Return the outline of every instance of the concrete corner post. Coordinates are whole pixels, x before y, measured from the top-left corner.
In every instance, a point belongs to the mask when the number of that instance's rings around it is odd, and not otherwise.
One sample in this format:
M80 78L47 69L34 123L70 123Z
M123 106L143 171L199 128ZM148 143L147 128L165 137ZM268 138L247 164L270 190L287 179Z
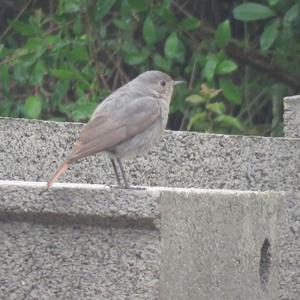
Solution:
M285 137L294 138L300 138L300 95L296 95L296 96L285 97L284 100L284 133Z

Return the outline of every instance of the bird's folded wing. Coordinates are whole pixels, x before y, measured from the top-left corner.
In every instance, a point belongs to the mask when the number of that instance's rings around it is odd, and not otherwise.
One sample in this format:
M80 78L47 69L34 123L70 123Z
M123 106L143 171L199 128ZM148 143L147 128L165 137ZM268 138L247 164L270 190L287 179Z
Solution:
M161 112L157 101L148 97L144 97L133 100L130 100L126 103L126 107L119 107L117 110L108 112L99 110L95 116L86 124L82 131L73 151L69 154L68 161L71 162L96 153L102 151L109 151L119 144L133 137L147 128L161 117Z

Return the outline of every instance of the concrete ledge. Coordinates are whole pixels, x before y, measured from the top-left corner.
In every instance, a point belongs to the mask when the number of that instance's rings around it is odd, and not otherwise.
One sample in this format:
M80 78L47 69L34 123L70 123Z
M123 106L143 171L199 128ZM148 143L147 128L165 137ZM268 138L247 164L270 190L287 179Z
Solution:
M158 230L160 221L157 199L158 193L150 193L146 191L134 191L110 190L102 186L58 184L48 193L38 195L45 183L11 182L0 182L0 290L0 299L128 299L157 299L160 264L160 235Z
M126 191L119 189L111 189L107 186L86 184L68 184L56 183L54 188L45 193L40 194L44 188L46 183L39 182L5 181L0 181L0 193L1 197L0 208L0 221L6 219L24 221L40 222L44 223L55 224L73 223L87 225L132 226L145 229L145 228L156 229L160 227L160 215L158 204L159 192L140 191L132 190Z
M231 136L193 133L189 132L171 132L167 131L158 145L147 155L127 162L125 166L132 184L138 185L175 187L190 188L188 187L215 189L261 190L299 190L300 184L300 139ZM46 181L71 148L80 129L82 124L39 121L18 119L0 118L0 180ZM115 184L113 172L109 161L100 155L82 160L72 166L60 180L63 182L107 184Z
M39 197L42 183L7 182L3 180L0 184L0 267L0 299L118 299L173 299L177 300L224 299L298 299L300 271L300 194L288 192L259 192L162 188L148 188L144 191L111 190L101 185L88 185L56 184L50 192Z

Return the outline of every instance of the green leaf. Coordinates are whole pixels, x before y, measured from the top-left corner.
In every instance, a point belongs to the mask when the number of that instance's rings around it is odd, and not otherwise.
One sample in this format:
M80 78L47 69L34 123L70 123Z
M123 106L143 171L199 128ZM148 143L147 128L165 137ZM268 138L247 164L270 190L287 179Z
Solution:
M298 17L294 19L291 24L291 30L293 34L294 38L296 38L296 40L300 40L300 16L296 16Z
M112 21L115 26L120 29L123 30L127 31L131 29L132 28L132 24L130 19L122 20L117 19L113 19L113 21Z
M214 56L209 56L203 70L203 76L209 81L211 81L213 79L218 62L218 59Z
M230 74L231 73L235 71L238 67L236 63L234 61L227 59L228 60L224 60L220 63L218 65L216 69L216 73L220 75Z
M241 95L239 90L237 86L230 81L225 79L221 79L220 82L220 86L222 90L223 94L228 101L232 103L237 105L241 104Z
M128 2L131 8L136 10L138 11L142 11L147 10L148 6L148 5L146 0L128 0Z
M6 64L2 65L0 65L0 80L1 84L6 92L10 91L9 90L9 78L8 65Z
M78 74L73 71L66 69L51 69L50 72L50 74L58 78L59 79L78 79Z
M280 0L268 0L268 4L271 6L275 6L279 1Z
M64 42L62 41L60 36L56 35L49 35L45 37L44 36L43 41L45 46L49 48L51 48L57 45L58 44L60 44Z
M81 16L80 14L77 16L76 17L73 24L73 29L74 33L78 36L82 33L82 25L81 20Z
M266 26L265 27L264 31L261 36L260 38L260 42L261 50L264 51L268 50L273 44L278 36L279 32L280 21L279 19L275 19L272 23Z
M143 35L145 42L149 45L153 45L156 41L156 32L154 24L149 16L145 19L143 26Z
M194 115L193 115L189 121L187 128L187 130L191 130L192 127L196 124L202 122L206 119L207 115L207 113L205 112L199 112Z
M16 20L11 22L10 21L10 26L17 32L24 36L31 36L35 34L35 28L32 26L28 24L18 20Z
M42 100L40 96L30 96L26 98L25 103L24 109L25 111L26 117L35 119L39 117L41 113L42 109Z
M176 17L174 13L171 9L166 9L165 7L161 6L157 11L157 16L161 21L167 25L171 26L172 29L175 23L176 25L178 22Z
M0 44L0 59L4 58L5 56L5 50L6 50L4 46L4 44Z
M35 49L34 53L31 54L25 57L27 58L23 60L23 63L25 67L28 67L32 65L45 53L46 49L41 47L39 47Z
M213 103L209 103L206 105L206 109L217 114L223 114L225 111L225 107L224 103L220 102L217 102Z
M84 101L81 100L70 107L72 116L73 118L76 122L81 121L85 121L89 119L96 107L97 107L98 103L94 102L88 102L88 100Z
M261 4L248 2L250 3L245 3L240 5L235 8L234 7L233 13L235 18L242 21L252 21L266 19L272 17L276 15L276 12L267 6Z
M172 67L172 63L169 59L165 58L158 54L157 53L154 57L154 64L157 69L159 69L163 70L167 72L170 72Z
M219 115L215 120L216 122L221 123L225 126L235 128L241 131L243 130L243 127L239 120L237 118L227 115Z
M32 73L30 75L30 79L29 77L30 83L32 83L34 85L41 86L43 83L43 78L47 71L43 62L38 60L34 66Z
M32 51L38 48L43 48L45 47L45 43L44 39L37 37L31 37L33 38L29 38L26 43L25 48L29 50L27 51Z
M230 24L229 20L226 20L220 24L219 25L217 28L215 35L215 39L217 44L220 48L223 48L227 46L231 38L231 31Z
M102 19L104 17L110 12L112 7L115 3L115 0L100 0L102 1L97 1L96 8L95 19L98 21Z
M149 51L148 51L145 49L141 50L143 51L130 52L125 54L125 58L124 59L127 64L132 65L140 64L141 63L148 59L148 58L150 55Z
M180 40L175 32L174 32L170 34L166 41L164 49L165 54L168 58L173 59L174 59L180 62L184 62L185 54L185 49L183 44Z
M71 0L73 1L65 0L60 0L59 3L59 14L72 13L78 12L80 9L81 0Z
M201 23L199 19L192 17L187 17L183 19L180 24L180 28L187 31L192 30L199 28L199 27Z
M13 72L13 77L17 82L21 83L25 83L28 77L28 74L27 69L22 62L18 62L14 67Z
M85 46L76 46L70 53L70 59L74 62L79 62L79 61L83 62L87 62L89 59L89 55L87 50Z
M166 9L170 9L171 3L172 5L172 0L163 0L163 4L162 7L163 5Z
M299 3L297 2L296 4L289 8L287 12L285 14L283 19L283 23L284 27L288 27L290 26L292 21L297 17L299 13L298 14L299 8Z
M200 95L196 94L193 94L191 95L187 97L186 97L185 101L186 101L192 104L197 105L207 102L207 99L206 99Z
M12 108L12 104L11 99L2 99L4 100L0 101L0 116L2 117L11 116L12 114L11 115Z

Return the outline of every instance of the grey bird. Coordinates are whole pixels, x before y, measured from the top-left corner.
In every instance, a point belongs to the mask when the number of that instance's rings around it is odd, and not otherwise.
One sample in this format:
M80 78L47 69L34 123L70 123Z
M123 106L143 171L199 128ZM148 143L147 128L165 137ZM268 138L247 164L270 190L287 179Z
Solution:
M71 152L50 179L47 184L46 189L47 191L52 185L68 168L70 164L82 158L93 155L100 152L107 154L111 161L115 173L118 186L124 188L130 188L122 164L121 159L126 159L131 158L146 152L158 141L166 126L168 118L170 100L173 92L173 86L184 81L175 81L168 75L160 71L148 71L143 73L125 85L119 88L98 105L91 117L80 133L79 138ZM116 166L118 165L121 172L121 177ZM124 184L120 183L122 178Z

